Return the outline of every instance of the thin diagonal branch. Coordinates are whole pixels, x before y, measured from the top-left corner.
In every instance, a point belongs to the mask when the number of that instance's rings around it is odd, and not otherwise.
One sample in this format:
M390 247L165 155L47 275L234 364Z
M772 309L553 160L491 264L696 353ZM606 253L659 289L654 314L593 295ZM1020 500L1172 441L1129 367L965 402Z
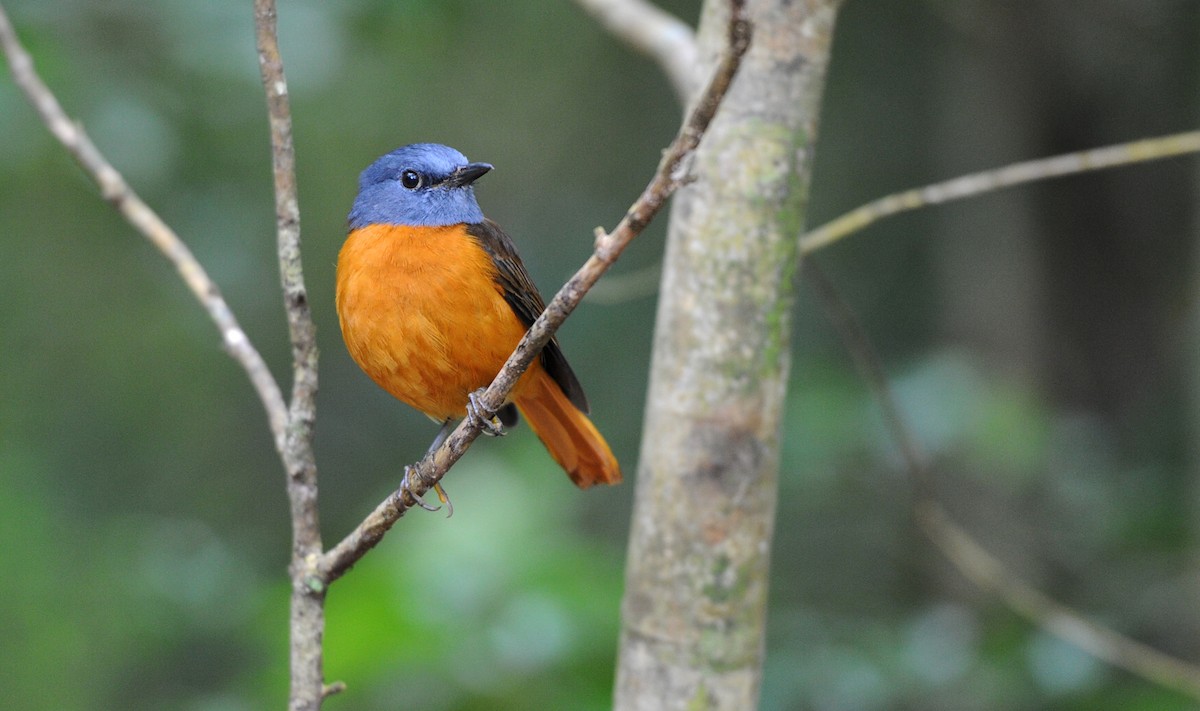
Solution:
M945 508L931 498L917 503L917 520L926 534L964 576L977 586L1000 597L1008 607L1035 624L1095 657L1150 681L1200 700L1200 667L1163 652L1107 627L1056 601L1023 579L1013 575L1012 571L952 520Z
M1015 185L1079 173L1089 172L1200 152L1200 131L1190 131L1023 162L962 176L934 184L885 196L857 208L800 236L800 255L805 256L864 229L882 219L904 212L955 200L974 197ZM618 285L607 280L587 297L591 302L607 304L619 303L656 293L658 285L656 278L662 265L654 265L619 277L626 283Z
M699 88L695 70L699 58L694 30L680 19L659 8L647 0L575 0L577 4L593 16L612 34L657 62L672 85L681 103L686 104Z
M1109 628L1058 602L1015 574L954 521L934 496L929 479L929 464L894 397L879 359L865 330L849 306L826 276L810 260L804 263L804 272L825 306L834 326L881 409L890 435L901 452L906 468L916 487L915 516L923 532L944 554L961 574L981 589L998 596L1008 607L1034 624L1098 658L1150 681L1200 700L1200 667L1167 654Z
M1029 182L1200 152L1200 130L1141 140L1012 164L889 195L870 202L808 232L800 238L800 254L804 256L863 229L877 221L902 212L970 197Z
M20 41L4 9L0 5L0 44L15 82L37 112L42 122L97 185L103 198L172 263L185 283L219 330L224 347L247 374L266 412L276 448L280 452L284 452L287 409L279 387L261 356L241 327L218 288L184 242L136 193L93 143L81 126L70 119L51 90L38 75L31 57Z
M616 260L628 244L637 237L686 178L687 163L720 105L740 65L751 39L751 26L746 18L742 2L733 2L729 32L729 45L699 100L686 118L678 134L666 151L653 178L610 235L597 228L594 252L573 277L565 283L525 335L498 375L480 398L485 417L498 410L521 375L588 291ZM342 575L383 537L391 527L415 502L398 490L377 506L355 530L323 556L320 565L321 577L328 584ZM480 432L468 417L455 429L439 449L429 454L409 471L407 485L419 497L439 482L451 465L459 459Z

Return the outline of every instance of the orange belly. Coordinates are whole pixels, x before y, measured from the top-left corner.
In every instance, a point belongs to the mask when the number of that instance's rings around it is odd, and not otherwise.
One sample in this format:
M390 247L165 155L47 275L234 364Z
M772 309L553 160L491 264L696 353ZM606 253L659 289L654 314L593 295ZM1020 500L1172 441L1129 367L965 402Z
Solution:
M459 225L443 227L406 227L373 225L351 232L340 252L337 269L336 304L343 336L352 358L385 391L436 420L464 417L469 393L491 382L526 330L504 299L492 260ZM540 366L536 361L518 385L517 391Z

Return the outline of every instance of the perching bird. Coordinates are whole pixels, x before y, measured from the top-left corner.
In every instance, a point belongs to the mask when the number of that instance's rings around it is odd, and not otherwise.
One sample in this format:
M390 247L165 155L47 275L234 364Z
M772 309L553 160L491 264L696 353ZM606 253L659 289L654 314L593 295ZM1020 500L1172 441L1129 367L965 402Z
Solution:
M349 235L338 257L336 303L343 337L353 359L382 389L443 425L443 437L455 420L465 417L471 393L490 384L525 332L546 307L509 238L494 222L485 218L474 196L472 184L493 167L485 163L471 163L457 150L438 144L411 144L380 157L361 174L358 194L349 215ZM608 444L588 418L588 402L557 341L552 339L518 382L498 416L509 426L516 421L514 403L553 457L578 487L621 482L621 470Z

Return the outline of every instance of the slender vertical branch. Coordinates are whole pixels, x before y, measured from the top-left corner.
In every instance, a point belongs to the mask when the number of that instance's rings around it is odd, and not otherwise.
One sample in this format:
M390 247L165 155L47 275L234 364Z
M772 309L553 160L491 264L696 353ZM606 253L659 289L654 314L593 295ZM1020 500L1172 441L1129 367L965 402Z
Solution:
M254 0L255 29L261 75L267 101L274 178L278 252L281 282L293 354L293 385L282 457L286 472L293 531L291 619L291 688L288 706L295 711L318 709L328 690L324 685L322 650L325 588L313 574L322 551L317 500L317 473L312 444L315 419L318 356L315 332L303 277L300 247L300 221L296 186L291 118L287 84L277 38L277 14L275 0Z
M300 227L294 164L294 153L287 85L276 38L276 13L274 0L255 0L255 19L261 74L267 97L274 173L278 252L281 282L292 347L294 375L284 460L288 470L289 485L313 489L308 493L295 491L302 499L292 502L298 515L297 544L307 554L321 550L315 503L315 467L311 445L317 387L317 353L316 336L303 277L300 248Z

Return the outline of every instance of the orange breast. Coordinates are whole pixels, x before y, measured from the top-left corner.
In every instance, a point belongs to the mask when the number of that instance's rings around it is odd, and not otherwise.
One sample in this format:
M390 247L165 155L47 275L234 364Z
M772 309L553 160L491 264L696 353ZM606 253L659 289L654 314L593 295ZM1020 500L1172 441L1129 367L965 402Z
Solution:
M460 226L414 228L376 225L352 231L338 258L336 303L343 336L352 358L379 386L397 398L439 421L464 416L468 393L490 383L526 330L504 299L501 288L494 282L495 268L490 258Z

